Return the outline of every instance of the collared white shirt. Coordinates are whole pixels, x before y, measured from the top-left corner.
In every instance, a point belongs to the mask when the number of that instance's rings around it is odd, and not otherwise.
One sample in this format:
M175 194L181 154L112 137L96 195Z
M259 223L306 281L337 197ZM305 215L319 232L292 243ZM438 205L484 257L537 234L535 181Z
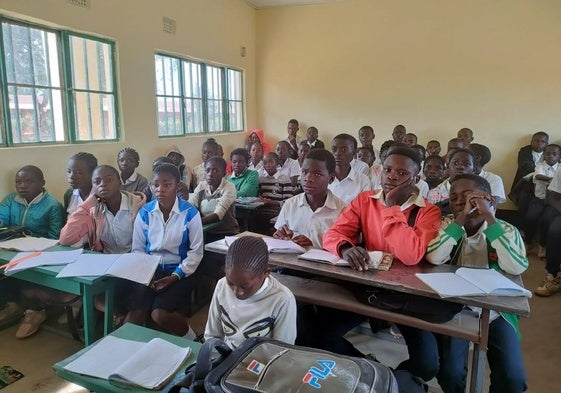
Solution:
M350 164L353 169L357 172L364 174L365 176L369 176L370 168L366 163L362 161L357 159L353 159Z
M132 183L137 180L138 174L135 170L130 177L123 182L121 177L120 176L121 184L123 185L127 185Z
M419 190L422 197L427 198L428 193L430 188L429 187L428 183L424 180L423 179L419 179L419 180L416 184L416 185Z
M290 178L292 178L301 174L301 170L298 161L289 157L282 166L280 164L277 168L277 171L286 176Z
M346 178L339 180L336 178L330 183L328 187L334 194L336 196L348 204L361 192L371 190L371 186L370 179L365 175L356 171L352 167Z
M548 186L548 182L541 180L537 180L535 176L539 174L549 177L553 177L555 174L560 163L556 163L551 166L544 161L537 164L535 170L535 172L532 178L535 185L535 196L540 199L545 199L546 195L546 191Z
M106 253L118 254L130 252L132 247L132 242L133 230L135 218L134 214L135 206L129 203L134 201L132 198L128 198L121 193L121 204L118 212L114 215L109 209L105 208L104 213L105 222L103 225L100 239L103 244L105 254Z
M230 182L224 177L216 190L212 191L206 180L201 182L190 195L189 202L194 206L198 208L203 217L215 213L221 221L235 201L237 194L234 184ZM202 194L201 191L205 191Z
M560 164L555 172L555 173L552 180L547 188L547 190L555 192L561 194L561 166Z
M248 169L258 171L260 174L261 170L264 170L263 163L262 159L257 165L252 164L254 163L250 161L248 167Z
M404 211L412 205L416 205L422 208L426 206L425 201L418 188L415 186L414 191L406 201L400 206L400 211ZM371 198L380 200L381 203L385 206L387 206L385 200L383 190L378 190L378 191L371 195Z
M447 179L442 182L436 187L432 189L430 189L427 195L427 199L430 203L435 204L449 199L450 183L448 179Z
M323 206L313 211L306 200L306 194L302 193L291 198L285 201L275 224L276 230L285 224L294 232L294 236L303 235L311 240L314 248L322 248L322 238L324 233L330 228L346 205L343 201L336 197L332 192L328 190L326 201Z
M498 204L506 202L506 197L503 182L501 177L491 172L486 171L482 169L479 175L488 181L491 187L491 192L492 196L496 198Z
M84 202L80 194L80 193L79 189L73 189L71 196L68 203L67 210L66 210L69 216L71 214L77 210L78 206Z
M543 151L541 152L536 152L532 150L532 156L534 163L534 164L538 165L537 164L542 161L543 155Z

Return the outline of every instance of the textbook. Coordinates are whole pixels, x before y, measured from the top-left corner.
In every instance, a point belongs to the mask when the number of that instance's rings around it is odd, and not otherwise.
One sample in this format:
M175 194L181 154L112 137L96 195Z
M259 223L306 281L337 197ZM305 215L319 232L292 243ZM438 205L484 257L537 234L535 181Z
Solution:
M530 291L517 284L494 269L481 269L460 267L455 272L439 273L417 273L416 276L435 291L442 297L475 296L520 296L531 297L532 295Z
M298 258L317 262L327 263L338 266L349 266L348 262L329 252L321 249L310 249L305 253L298 256ZM368 251L370 258L369 270L382 270L386 271L390 269L393 261L393 255L391 254L380 251Z
M76 359L65 366L64 369L71 372L148 389L160 389L169 381L192 351L189 347L181 347L159 338L155 338L146 343L118 338L110 335L102 339Z
M102 276L106 275L125 279L147 285L149 284L162 257L141 253L109 254L91 253L83 254L72 264L68 265L61 270L56 278L69 277L73 277Z
M269 237L262 237L267 246L270 253L295 253L300 254L306 252L306 249L301 246L290 240L285 240L277 239ZM226 244L228 247L239 237L233 236L226 236L225 239Z

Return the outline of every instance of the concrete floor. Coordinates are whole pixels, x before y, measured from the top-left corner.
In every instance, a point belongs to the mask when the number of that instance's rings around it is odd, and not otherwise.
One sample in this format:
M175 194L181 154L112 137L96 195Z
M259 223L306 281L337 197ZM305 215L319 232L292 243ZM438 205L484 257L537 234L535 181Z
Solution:
M16 326L0 330L0 366L9 365L23 373L26 377L3 389L3 393L35 392L40 393L86 393L87 390L58 378L52 371L50 366L80 349L81 345L68 336L50 328L41 330L35 335L25 340L18 340L14 337ZM523 336L522 344L528 378L529 392L547 392L560 391L555 388L561 362L561 316L561 294L547 298L533 297L530 301L532 314L530 318L525 318L520 322ZM383 363L394 366L407 356L405 346L387 334L382 334L378 340L359 332L351 333L351 340L365 353L374 352ZM532 254L530 269L524 275L525 286L530 289L535 288L545 276L544 263ZM191 319L191 324L198 334L204 329L207 310L203 309ZM431 382L431 393L440 391L435 384Z

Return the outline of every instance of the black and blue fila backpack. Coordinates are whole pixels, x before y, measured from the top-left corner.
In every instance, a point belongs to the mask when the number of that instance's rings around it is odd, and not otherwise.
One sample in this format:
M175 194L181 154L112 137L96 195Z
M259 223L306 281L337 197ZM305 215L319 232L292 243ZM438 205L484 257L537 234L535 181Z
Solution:
M344 356L311 348L294 346L278 341L261 338L253 338L247 340L233 351L222 341L217 339L210 339L201 347L196 365L186 371L186 377L172 392L182 392L180 386L188 387L190 393L313 393L319 392L338 393L399 393L396 380L391 370L382 364L369 360Z

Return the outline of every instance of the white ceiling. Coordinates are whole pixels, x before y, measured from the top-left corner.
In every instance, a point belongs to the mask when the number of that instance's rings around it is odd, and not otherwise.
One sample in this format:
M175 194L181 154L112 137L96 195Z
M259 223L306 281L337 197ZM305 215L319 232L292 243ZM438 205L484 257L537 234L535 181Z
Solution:
M270 7L274 7L294 5L303 5L312 4L325 3L337 1L343 1L341 0L246 0L250 5L258 9Z

